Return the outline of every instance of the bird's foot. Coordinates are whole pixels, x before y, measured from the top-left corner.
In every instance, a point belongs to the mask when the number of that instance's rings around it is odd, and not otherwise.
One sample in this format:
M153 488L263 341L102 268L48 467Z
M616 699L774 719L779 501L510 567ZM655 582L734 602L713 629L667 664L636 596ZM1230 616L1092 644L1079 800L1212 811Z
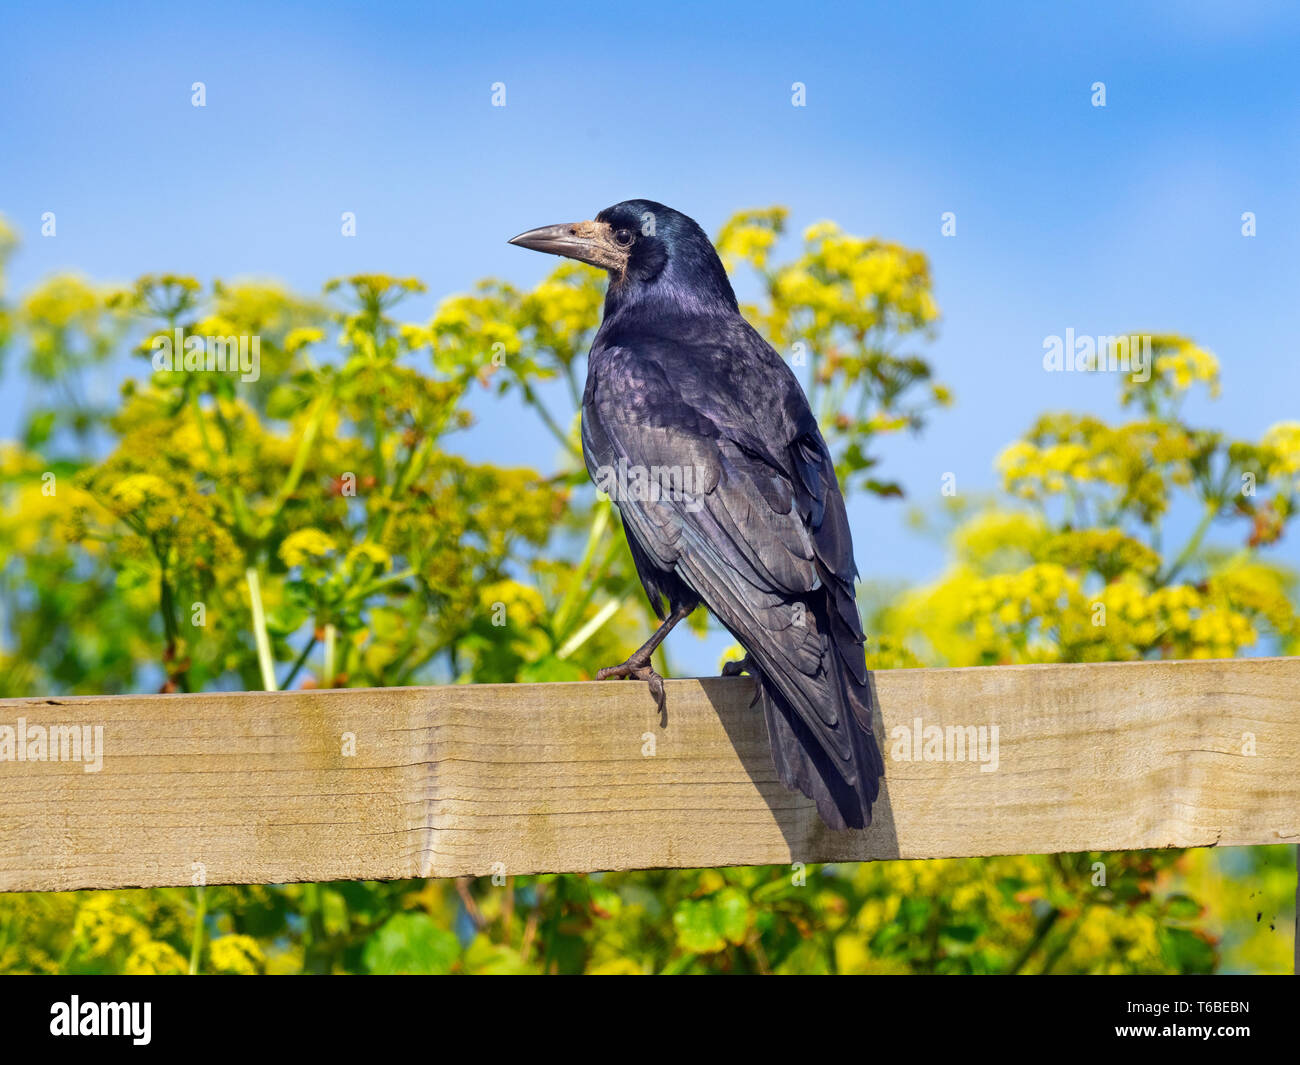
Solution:
M723 666L721 676L736 676L747 672L753 674L754 671L752 659L747 653L742 659L730 661L726 662Z
M619 665L601 668L596 673L595 677L597 681L632 678L647 682L661 716L666 715L666 696L663 679L649 664L649 656L640 656L634 653L629 659Z
M757 702L761 691L758 671L750 655L746 654L741 660L728 661L723 666L721 676L737 676L743 673L750 674L754 682L754 694L749 705L751 709Z

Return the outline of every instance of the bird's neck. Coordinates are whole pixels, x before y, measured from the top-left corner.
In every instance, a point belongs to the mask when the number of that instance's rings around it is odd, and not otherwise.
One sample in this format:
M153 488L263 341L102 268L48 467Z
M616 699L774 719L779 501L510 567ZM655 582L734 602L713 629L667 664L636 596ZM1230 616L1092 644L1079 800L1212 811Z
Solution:
M738 304L726 274L718 263L716 272L693 272L689 278L680 277L670 266L650 282L629 278L622 280L612 277L605 298L604 318L607 322L616 317L669 316L726 316L738 313Z

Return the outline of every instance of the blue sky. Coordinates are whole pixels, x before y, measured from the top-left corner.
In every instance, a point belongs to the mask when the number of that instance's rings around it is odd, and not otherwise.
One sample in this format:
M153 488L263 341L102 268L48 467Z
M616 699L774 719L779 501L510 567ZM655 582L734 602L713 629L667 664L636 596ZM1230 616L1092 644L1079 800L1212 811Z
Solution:
M622 198L649 197L686 211L712 231L736 208L780 203L791 207L794 232L822 218L926 250L944 322L927 354L958 400L920 435L889 442L885 473L904 482L914 504L938 503L940 474L954 471L961 492L991 489L993 457L1044 409L1114 411L1115 380L1042 372L1043 337L1059 333L1182 332L1213 350L1224 364L1224 398L1191 407L1196 418L1247 438L1300 413L1300 225L1300 10L1284 4L806 5L752 1L741 4L478 5L458 13L412 4L225 4L220 11L167 5L86 8L55 2L0 14L0 209L26 237L10 275L16 292L64 267L107 281L165 269L210 277L273 276L312 293L329 277L369 269L424 278L431 296L408 307L411 319L425 318L435 300L489 274L532 283L553 264L504 242L525 227L586 217ZM907 528L904 506L864 499L851 512L863 576L918 581L940 570L942 551ZM478 460L546 462L548 439L511 409L483 397L462 450ZM12 432L25 397L12 375L3 381L0 436ZM675 636L675 655L703 671L714 659ZM58 236L39 237L41 212L57 212ZM356 212L358 236L339 236L340 212ZM940 236L942 212L957 212L957 237ZM1256 212L1258 236L1241 237L1241 212ZM491 83L506 83L507 107L490 107ZM206 82L207 107L190 106L192 82ZM1092 82L1106 82L1107 107L1090 106ZM807 107L790 106L793 81L807 84ZM1294 541L1278 553L1300 566Z

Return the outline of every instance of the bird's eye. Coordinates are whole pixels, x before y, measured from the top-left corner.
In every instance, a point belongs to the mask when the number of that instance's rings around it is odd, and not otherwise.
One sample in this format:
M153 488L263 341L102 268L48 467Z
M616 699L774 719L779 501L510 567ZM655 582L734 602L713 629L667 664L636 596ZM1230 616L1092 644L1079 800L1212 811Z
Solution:
M632 232L627 229L619 229L614 232L613 237L614 241L621 247L629 247L633 242L634 237Z

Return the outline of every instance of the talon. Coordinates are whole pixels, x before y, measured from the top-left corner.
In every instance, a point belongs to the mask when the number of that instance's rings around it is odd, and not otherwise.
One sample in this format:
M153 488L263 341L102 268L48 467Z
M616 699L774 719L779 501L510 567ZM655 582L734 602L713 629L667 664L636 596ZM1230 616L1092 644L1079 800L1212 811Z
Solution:
M626 661L618 665L599 669L594 676L597 681L633 678L647 683L662 717L666 712L666 694L662 677L649 665L648 660L634 655Z
M648 684L650 692L655 701L661 718L666 717L666 695L663 678L656 672L648 666L634 674L640 679L645 680Z

